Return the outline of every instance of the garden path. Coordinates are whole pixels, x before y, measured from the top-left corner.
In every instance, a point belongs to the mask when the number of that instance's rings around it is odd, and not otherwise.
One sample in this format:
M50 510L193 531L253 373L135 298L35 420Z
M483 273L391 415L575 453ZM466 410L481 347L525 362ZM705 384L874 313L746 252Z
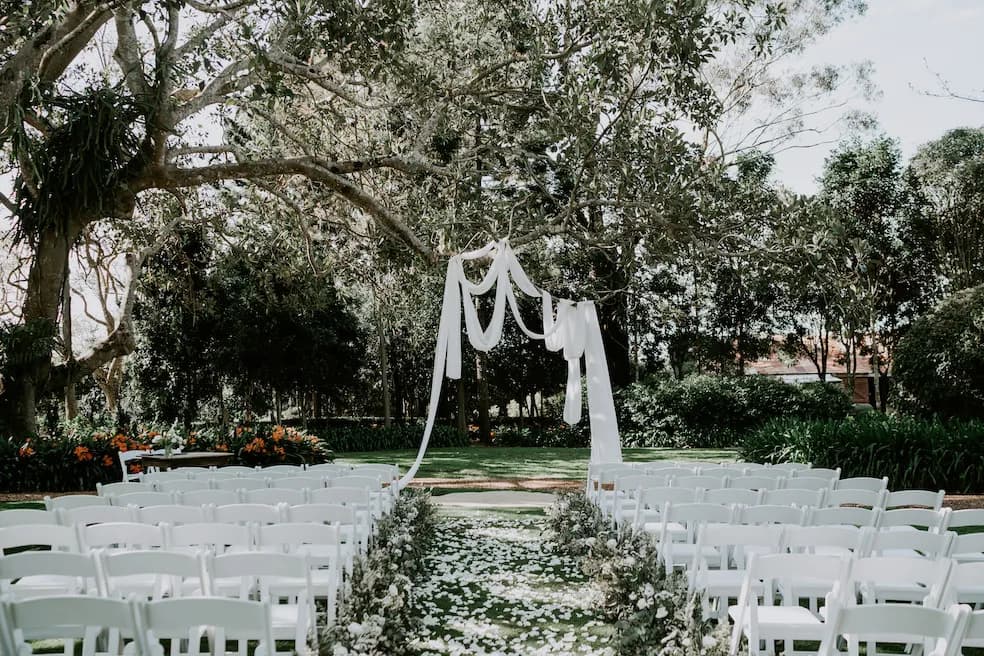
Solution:
M430 575L417 586L416 605L425 625L414 647L421 656L470 655L514 655L589 654L602 656L614 653L609 644L613 630L600 613L601 593L580 570L575 560L551 552L544 537L545 518L541 510L468 509L443 507L434 546L426 558Z

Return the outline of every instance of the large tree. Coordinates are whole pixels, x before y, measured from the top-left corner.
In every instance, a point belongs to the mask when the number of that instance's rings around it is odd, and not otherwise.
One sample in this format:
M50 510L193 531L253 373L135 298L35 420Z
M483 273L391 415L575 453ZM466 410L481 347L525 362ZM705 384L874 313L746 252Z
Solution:
M2 199L30 256L20 320L56 322L62 307L69 255L83 231L96 222L128 222L149 193L166 192L178 196L238 179L278 190L286 179L301 177L330 199L342 217L365 217L405 250L430 263L474 233L512 234L518 243L566 231L590 239L606 240L604 207L637 222L655 219L683 154L677 122L707 123L719 107L700 71L722 46L750 30L747 14L772 6L750 0L733 0L722 7L692 2L532 3L516 0L497 5L392 0L291 3L255 0L237 2L83 1L13 5L5 16L0 45L0 145L16 181L16 196ZM53 371L51 362L41 362L7 384L5 396L17 430L33 432L37 395L83 376L134 348L131 323L125 311L111 334L88 355ZM433 208L420 217L391 201L407 187L420 194L456 189L477 199L463 222L442 223L458 206ZM338 127L347 139L328 144L293 138L297 128L313 121ZM643 173L622 166L627 144L658 154ZM388 129L381 135L344 132L367 115ZM255 140L241 126L260 119L269 123L268 140ZM753 29L777 30L781 22L771 17ZM277 120L276 108L286 108L290 122Z

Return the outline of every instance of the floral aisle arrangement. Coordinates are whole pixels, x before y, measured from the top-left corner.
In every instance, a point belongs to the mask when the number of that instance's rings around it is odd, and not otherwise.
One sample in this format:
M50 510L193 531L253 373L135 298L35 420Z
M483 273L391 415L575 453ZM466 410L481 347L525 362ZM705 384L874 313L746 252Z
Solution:
M356 560L349 585L350 592L340 606L335 624L327 629L321 641L323 656L396 656L407 654L412 637L419 627L420 619L412 610L411 599L414 583L424 572L424 557L436 531L436 509L427 491L409 488L402 491L391 513L379 522L374 542L369 554Z
M728 626L717 628L703 620L699 600L689 594L685 577L682 573L667 574L658 559L656 545L652 536L626 528L615 531L583 493L561 494L548 512L548 525L554 550L580 558L584 570L603 590L607 616L616 626L616 650L620 656L723 656L728 653Z

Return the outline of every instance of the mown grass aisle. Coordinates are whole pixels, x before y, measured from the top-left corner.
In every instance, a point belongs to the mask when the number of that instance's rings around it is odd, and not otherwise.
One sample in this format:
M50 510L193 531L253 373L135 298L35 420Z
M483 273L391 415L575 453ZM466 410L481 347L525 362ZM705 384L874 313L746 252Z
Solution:
M444 510L433 547L425 559L430 575L419 584L415 595L418 615L423 618L424 628L414 647L420 655L494 654L510 655L587 654L614 654L608 645L613 628L602 619L600 591L585 577L573 559L554 554L548 549L543 532L545 517L541 512L477 511Z

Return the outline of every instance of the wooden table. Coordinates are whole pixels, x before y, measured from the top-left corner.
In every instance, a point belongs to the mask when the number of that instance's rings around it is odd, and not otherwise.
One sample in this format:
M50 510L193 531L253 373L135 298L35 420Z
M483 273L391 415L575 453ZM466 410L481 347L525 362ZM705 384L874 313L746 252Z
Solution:
M190 452L166 456L162 454L146 455L140 457L139 461L143 466L145 470L149 467L156 467L163 471L185 467L208 467L215 466L219 467L229 464L234 454L226 452Z

